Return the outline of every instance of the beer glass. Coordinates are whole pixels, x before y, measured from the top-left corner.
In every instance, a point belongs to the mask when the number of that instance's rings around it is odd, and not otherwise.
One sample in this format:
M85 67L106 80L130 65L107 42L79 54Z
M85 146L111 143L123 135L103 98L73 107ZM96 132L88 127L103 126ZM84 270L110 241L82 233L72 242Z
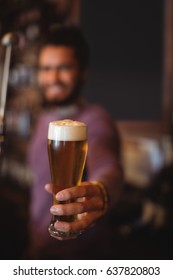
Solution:
M75 201L58 202L55 197L58 192L64 189L80 184L82 177L86 158L88 145L87 142L87 127L85 123L69 120L63 120L59 121L54 121L49 123L48 134L48 152L52 183L54 184L53 191L53 204L64 203L70 203ZM67 233L58 231L54 228L54 224L57 220L62 221L71 222L77 220L77 215L65 216L52 215L52 219L48 228L50 235L56 237L69 238L74 238L78 236L81 232L73 232Z

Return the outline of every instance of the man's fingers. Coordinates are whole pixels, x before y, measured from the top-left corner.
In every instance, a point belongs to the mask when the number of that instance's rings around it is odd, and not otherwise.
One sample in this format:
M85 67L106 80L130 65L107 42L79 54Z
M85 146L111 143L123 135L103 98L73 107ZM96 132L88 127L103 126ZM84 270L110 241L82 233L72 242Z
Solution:
M63 201L67 200L72 199L83 197L85 197L96 196L100 194L100 192L99 188L91 183L87 182L84 182L79 185L81 186L70 187L72 188L65 189L61 191L56 194L56 199L59 201Z
M68 222L57 221L54 225L57 230L64 232L73 232L86 230L89 227L102 215L99 210L94 212L91 212L86 214L81 220L79 220L72 222L68 223Z
M86 200L82 202L76 202L64 204L59 204L55 205L50 208L50 212L54 215L64 216L69 215L80 214L86 212L101 210L103 208L103 204L102 200L98 197L93 197L91 198Z

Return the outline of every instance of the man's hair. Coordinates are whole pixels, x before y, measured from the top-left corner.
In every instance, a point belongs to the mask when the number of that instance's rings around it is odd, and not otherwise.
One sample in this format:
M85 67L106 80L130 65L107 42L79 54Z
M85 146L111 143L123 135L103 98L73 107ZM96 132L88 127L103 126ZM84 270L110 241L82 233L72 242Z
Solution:
M76 57L79 63L81 69L84 70L87 68L89 61L89 55L90 57L89 51L89 47L87 42L82 32L78 27L74 26L62 26L60 27L59 27L55 30L49 32L48 36L44 39L39 50L39 51L44 47L47 45L64 46L69 47L74 49Z

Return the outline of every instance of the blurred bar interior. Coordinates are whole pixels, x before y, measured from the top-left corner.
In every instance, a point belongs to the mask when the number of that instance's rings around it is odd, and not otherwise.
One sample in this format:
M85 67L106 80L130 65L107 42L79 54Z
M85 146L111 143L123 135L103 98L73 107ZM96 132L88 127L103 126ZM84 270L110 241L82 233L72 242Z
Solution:
M173 6L173 0L154 0L152 6L152 19L159 18L158 30L148 24L142 32L156 31L156 35L152 33L152 40L148 42L150 55L155 55L152 46L152 41L157 40L159 50L150 64L156 62L156 72L152 65L138 71L141 75L137 83L144 83L147 97L146 104L140 104L139 97L135 101L135 93L131 98L134 104L130 111L129 102L119 104L118 93L110 95L111 105L106 103L107 108L111 113L119 128L122 140L122 160L125 173L124 194L110 218L110 226L114 229L115 239L113 243L115 254L111 258L120 259L173 259L173 243L172 239L173 219L173 204L171 200L173 192L173 151L172 147L173 135ZM13 48L11 61L5 118L6 126L5 153L0 176L0 195L1 201L0 208L1 228L0 259L20 259L27 242L27 228L29 196L29 191L31 176L26 163L26 149L34 121L41 109L36 83L36 52L40 40L50 29L61 23L81 25L91 42L91 48L94 43L90 37L89 27L92 23L92 18L96 19L98 26L90 26L96 29L101 23L97 17L100 13L101 7L105 7L105 16L101 24L109 22L108 28L114 38L114 22L106 16L114 4L118 15L119 12L114 0L107 2L103 1L57 0L0 0L0 37L9 32L18 32L20 39L19 45ZM125 71L131 76L134 69L131 64L132 72L128 69L124 70L116 68L112 75L121 75L122 84L127 84L128 92L122 92L127 95L135 89L135 71L133 75L134 83L126 79ZM91 77L88 88L97 81L94 91L99 91L100 82L98 73L105 76L113 93L116 85L110 85L109 80L100 70L96 69L96 60L91 67ZM129 13L129 18L132 9L138 14L142 13L138 1L128 1L124 2L131 2L132 8L120 7L122 11ZM0 46L0 78L2 74L5 51L3 46ZM154 81L156 85L151 85L145 76L147 69L151 70L150 77L156 77ZM122 112L117 113L119 107L129 111L126 115ZM150 9L151 1L145 1L145 9ZM105 102L104 98L95 96L97 102ZM20 236L20 229L26 230L24 235ZM107 84L101 86L107 92ZM103 34L102 40L109 40ZM108 69L102 64L102 71ZM119 38L127 36L124 32ZM115 28L121 30L121 24ZM147 110L152 113L147 116ZM9 212L9 217L3 214ZM134 114L135 108L139 113ZM123 89L120 84L118 89ZM155 99L154 90L157 95ZM13 229L13 236L10 235ZM140 90L140 86L136 91Z

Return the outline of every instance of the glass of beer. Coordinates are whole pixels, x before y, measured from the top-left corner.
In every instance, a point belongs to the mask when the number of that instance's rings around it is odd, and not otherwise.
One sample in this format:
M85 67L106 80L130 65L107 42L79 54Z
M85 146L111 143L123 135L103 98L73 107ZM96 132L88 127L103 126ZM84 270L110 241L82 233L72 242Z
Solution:
M56 200L55 195L60 191L64 189L72 187L80 184L82 177L86 159L88 145L87 138L87 128L86 123L69 120L62 120L58 121L54 121L49 123L48 134L48 152L52 183L53 183L53 204L64 203L70 203L75 201L70 201L60 202ZM51 236L57 237L68 238L74 238L78 236L81 232L72 232L68 233L57 231L54 226L54 224L57 220L62 221L71 222L77 220L77 215L65 216L61 216L53 215L48 229Z

